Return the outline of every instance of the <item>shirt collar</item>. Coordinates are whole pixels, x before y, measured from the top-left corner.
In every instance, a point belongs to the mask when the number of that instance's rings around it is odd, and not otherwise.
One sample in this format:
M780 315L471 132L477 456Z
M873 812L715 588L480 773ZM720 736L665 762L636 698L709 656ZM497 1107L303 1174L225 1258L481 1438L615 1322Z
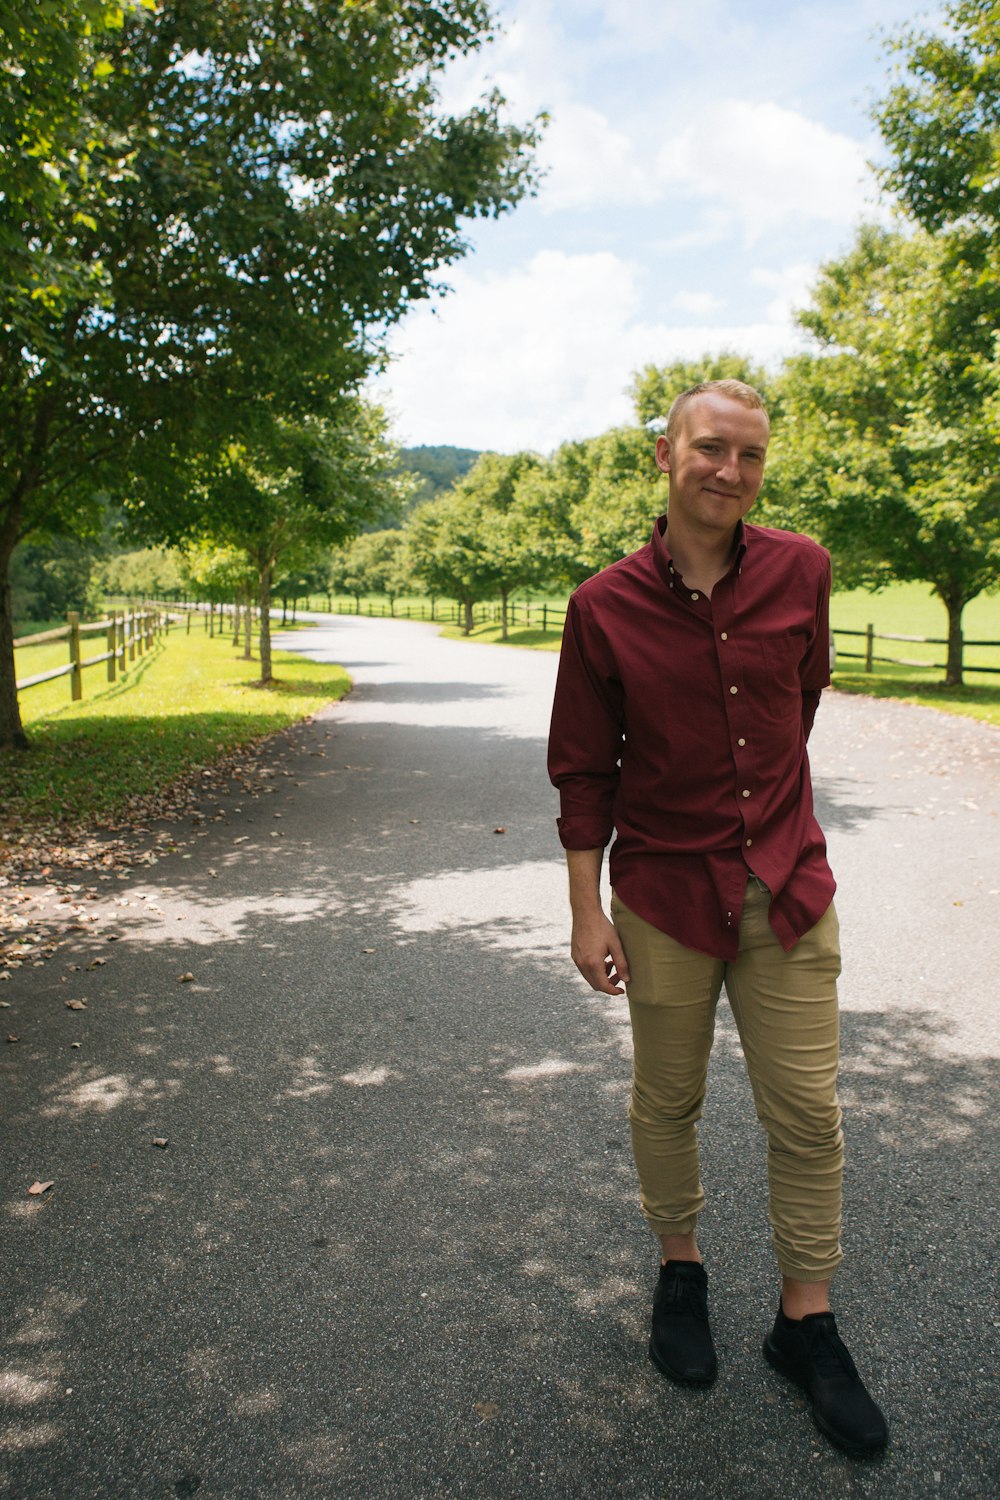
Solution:
M655 522L651 539L654 560L658 571L664 583L669 586L672 580L673 560L665 539L668 518L665 512ZM737 524L735 535L735 546L731 566L726 576L730 576L739 571L748 546L748 534L742 519Z

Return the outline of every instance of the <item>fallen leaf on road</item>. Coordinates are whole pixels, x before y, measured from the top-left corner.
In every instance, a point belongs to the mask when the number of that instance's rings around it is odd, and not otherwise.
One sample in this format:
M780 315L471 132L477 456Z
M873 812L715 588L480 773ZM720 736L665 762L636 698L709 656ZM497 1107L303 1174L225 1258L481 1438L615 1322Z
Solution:
M87 1004L85 1001L73 999L65 1002L65 1007L75 1011L83 1010L87 1008Z
M496 1402L480 1402L475 1404L474 1408L478 1415L484 1420L490 1420L496 1418L500 1413L501 1408Z
M54 1186L54 1179L44 1183L36 1180L28 1189L29 1196L39 1196L43 1194Z
M506 827L498 826L493 829L494 834L498 834L498 835L507 833Z
M90 961L87 966L88 971L91 971L98 967L107 964L107 959L99 957Z
M155 1147L164 1148L168 1146L168 1138L156 1137L158 1138L152 1138L152 1143Z
M74 1042L70 1044L71 1049L80 1049L82 1044L79 1042Z
M191 982L194 980L194 976L192 972L185 972L178 976L179 982Z
M6 1037L6 1042L9 1044L19 1043L20 1037L12 1033L8 1033Z
M373 954L377 951L373 948L364 948L360 951L365 954Z

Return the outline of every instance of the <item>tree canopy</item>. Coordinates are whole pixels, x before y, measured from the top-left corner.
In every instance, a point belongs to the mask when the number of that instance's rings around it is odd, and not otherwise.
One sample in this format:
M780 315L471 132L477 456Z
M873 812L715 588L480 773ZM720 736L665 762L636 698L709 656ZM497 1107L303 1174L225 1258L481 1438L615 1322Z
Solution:
M460 115L442 111L435 80L448 60L481 44L490 35L489 11L480 0L284 0L162 0L156 9L97 5L39 6L40 23L6 25L1 108L35 148L5 155L3 247L16 273L3 282L0 324L0 581L16 544L34 531L79 529L96 492L103 488L121 497L147 539L176 530L173 506L184 503L186 460L240 445L258 449L276 422L332 415L378 360L386 332L465 249L464 221L509 210L532 187L534 127L506 124L495 92ZM0 743L21 743L10 651L0 625ZM32 113L25 79L41 80L52 65L53 84ZM40 190L54 172L65 190Z

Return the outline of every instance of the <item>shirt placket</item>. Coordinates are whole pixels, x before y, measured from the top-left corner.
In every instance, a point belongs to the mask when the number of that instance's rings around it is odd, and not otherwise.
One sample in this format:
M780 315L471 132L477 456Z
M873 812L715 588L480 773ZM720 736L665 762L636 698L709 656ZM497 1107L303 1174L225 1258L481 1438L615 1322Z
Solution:
M753 751L753 704L746 689L741 644L734 602L734 574L717 585L712 598L712 621L733 765L733 788L742 823L741 850L746 867L752 872L754 843L758 827L758 780ZM726 922L729 929L738 927L745 890L745 872L734 871L732 889L727 891Z

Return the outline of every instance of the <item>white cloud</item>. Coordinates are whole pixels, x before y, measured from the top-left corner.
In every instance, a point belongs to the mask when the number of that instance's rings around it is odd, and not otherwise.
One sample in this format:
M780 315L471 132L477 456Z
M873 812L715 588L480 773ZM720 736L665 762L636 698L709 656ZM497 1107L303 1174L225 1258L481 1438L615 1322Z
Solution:
M769 322L790 322L795 311L809 304L811 291L818 278L818 267L811 263L795 263L784 267L779 270L755 268L750 272L750 282L772 292L773 296L766 309Z
M662 193L652 174L641 167L635 147L628 135L612 126L606 115L586 105L566 104L555 115L544 136L540 159L545 175L539 199L541 208L549 213L563 210L617 205L621 203L641 204L654 201Z
M773 321L719 324L708 321L682 326L646 319L639 267L610 253L572 255L559 251L542 251L522 266L503 274L477 275L472 265L458 267L454 275L455 293L434 313L429 306L417 308L392 340L397 360L375 387L376 396L401 414L397 433L403 442L450 442L461 446L549 452L566 439L590 436L631 417L626 388L633 373L645 363L694 358L711 350L736 349L771 362L800 342L780 307Z
M725 300L710 292L680 291L671 298L669 306L679 312L704 317L722 311L726 305Z
M795 112L775 104L730 99L713 108L663 144L656 165L662 182L711 200L714 206L731 214L749 244L791 220L811 219L836 224L849 224L861 213L871 181L861 144Z

